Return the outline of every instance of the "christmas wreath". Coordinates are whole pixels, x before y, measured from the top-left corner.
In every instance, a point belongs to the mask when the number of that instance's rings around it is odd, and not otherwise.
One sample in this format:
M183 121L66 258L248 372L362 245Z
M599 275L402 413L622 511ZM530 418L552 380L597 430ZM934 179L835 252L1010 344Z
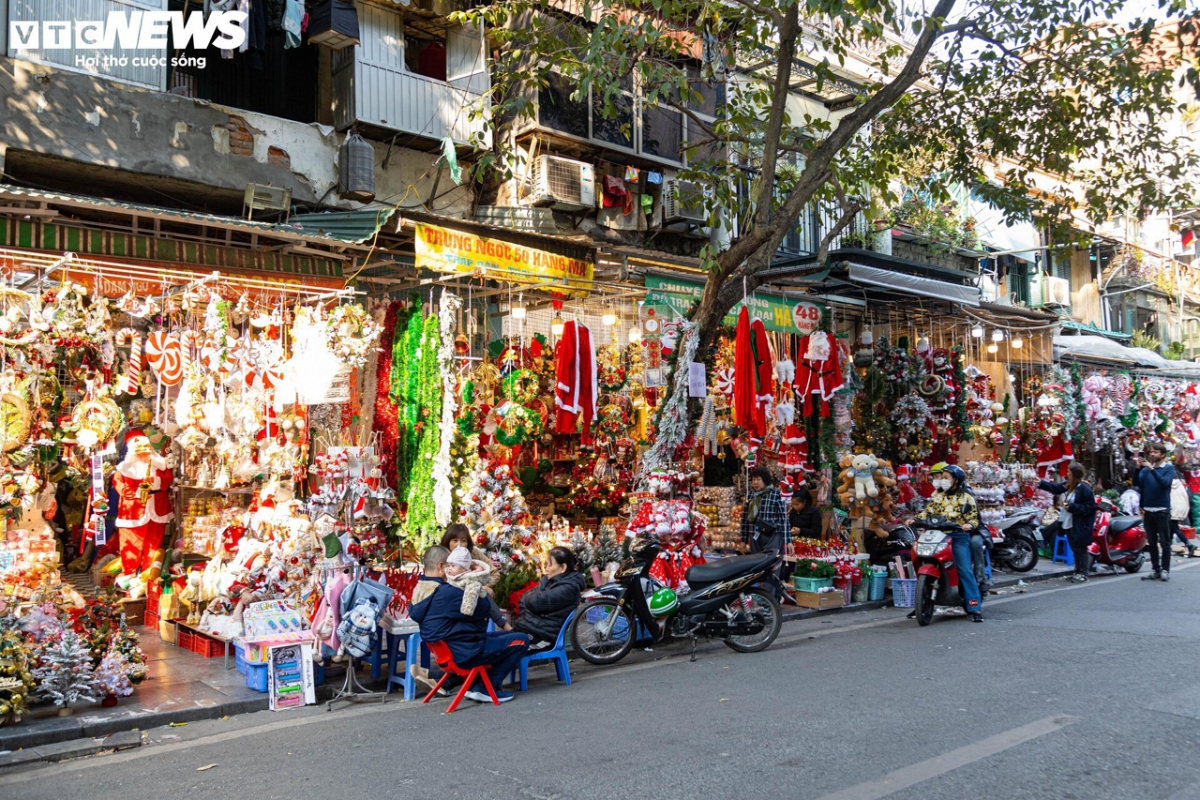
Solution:
M600 432L613 436L618 436L624 433L629 427L631 423L629 414L619 405L615 403L611 403L604 406L599 410L597 427Z
M507 447L513 447L541 435L542 425L540 416L521 405L511 402L506 402L496 409L497 425L495 435L496 441Z
M932 451L929 425L931 418L931 411L926 401L915 392L911 392L899 400L894 407L891 417L899 448L906 461L918 461L928 456Z
M516 403L524 405L536 399L540 389L540 379L532 370L522 368L510 372L503 378L502 387L506 398Z
M360 304L352 303L338 306L331 312L327 321L328 344L330 351L350 367L357 369L365 365L382 331L382 326L371 317Z

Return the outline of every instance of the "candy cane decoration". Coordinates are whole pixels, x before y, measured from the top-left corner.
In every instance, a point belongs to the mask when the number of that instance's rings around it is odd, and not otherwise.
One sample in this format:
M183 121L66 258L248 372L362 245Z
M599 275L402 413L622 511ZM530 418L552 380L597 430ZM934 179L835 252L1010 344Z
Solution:
M127 367L127 385L126 392L131 395L137 394L140 386L143 353L142 348L142 337L135 332L132 338L130 355Z

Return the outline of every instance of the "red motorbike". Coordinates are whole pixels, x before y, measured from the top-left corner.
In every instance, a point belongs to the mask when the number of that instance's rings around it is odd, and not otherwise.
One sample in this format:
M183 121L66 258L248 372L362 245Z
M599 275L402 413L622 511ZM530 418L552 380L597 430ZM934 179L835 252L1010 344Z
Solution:
M915 617L921 627L931 624L937 606L966 609L966 602L961 593L958 571L953 559L950 532L958 529L960 525L936 517L913 524L917 539L912 549L912 561L917 577L914 608Z
M1142 516L1115 516L1116 507L1106 500L1101 499L1096 502L1098 507L1093 533L1094 542L1088 548L1094 564L1110 566L1114 574L1119 566L1130 574L1139 572L1146 560L1147 537L1142 526L1143 520Z

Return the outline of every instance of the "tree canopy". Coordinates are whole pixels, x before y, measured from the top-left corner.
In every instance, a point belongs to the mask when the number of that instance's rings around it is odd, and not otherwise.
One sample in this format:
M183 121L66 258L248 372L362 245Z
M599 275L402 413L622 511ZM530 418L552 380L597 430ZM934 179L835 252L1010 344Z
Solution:
M781 243L810 202L836 206L836 222L823 234L819 257L868 202L890 207L895 182L920 170L924 189L936 195L953 185L967 186L1014 220L1064 227L1080 212L1098 221L1131 211L1192 205L1200 174L1199 150L1171 124L1188 100L1200 96L1200 14L1180 0L1156 0L1154 18L1130 17L1122 0L927 0L925 9L906 7L902 0L648 0L499 0L462 14L463 19L483 20L497 45L490 113L499 126L530 116L539 91L556 74L598 113L613 120L627 110L630 85L638 86L642 104L675 110L689 119L684 178L702 185L711 224L741 216L736 234L702 251L710 277L694 317L706 342L727 310L748 290L759 287ZM508 137L498 136L474 166L477 179L513 177L519 156ZM708 87L724 84L724 103L711 114L699 114ZM800 101L842 94L835 104Z

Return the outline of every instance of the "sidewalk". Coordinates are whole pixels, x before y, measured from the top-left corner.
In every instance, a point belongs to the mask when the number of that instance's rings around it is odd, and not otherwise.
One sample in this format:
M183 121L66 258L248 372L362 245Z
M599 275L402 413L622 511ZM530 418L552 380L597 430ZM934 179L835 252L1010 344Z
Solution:
M71 717L57 717L53 708L40 707L17 725L0 727L0 768L29 762L79 757L108 749L140 746L140 735L128 735L121 732L144 731L169 724L220 718L268 710L267 695L247 689L243 676L234 669L224 669L224 658L206 658L161 641L155 630L138 627L151 675L128 697L112 708L91 707L77 710ZM992 588L1002 591L1022 580L1028 583L1048 580L1069 574L1071 568L1042 559L1032 572L1021 574L998 571ZM854 604L822 612L785 605L784 620L792 621L892 606L889 600ZM327 666L325 683L317 689L319 701L325 699L343 682L344 665ZM371 681L369 667L361 664L356 675L365 688L383 690L384 680ZM403 702L400 692L389 695L389 702Z

